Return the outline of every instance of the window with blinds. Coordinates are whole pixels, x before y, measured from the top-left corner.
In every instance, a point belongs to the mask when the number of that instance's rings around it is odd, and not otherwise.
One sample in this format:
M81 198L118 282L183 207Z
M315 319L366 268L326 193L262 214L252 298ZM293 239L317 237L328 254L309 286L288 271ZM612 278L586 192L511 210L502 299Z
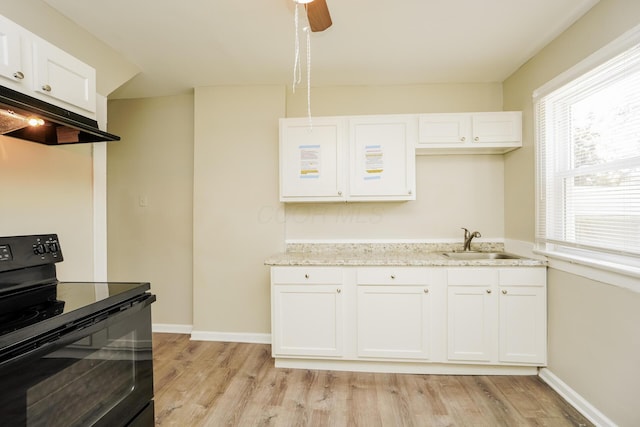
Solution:
M584 64L534 92L534 105L537 159L537 204L536 247L542 251L627 265L640 268L640 37L634 44L584 73Z

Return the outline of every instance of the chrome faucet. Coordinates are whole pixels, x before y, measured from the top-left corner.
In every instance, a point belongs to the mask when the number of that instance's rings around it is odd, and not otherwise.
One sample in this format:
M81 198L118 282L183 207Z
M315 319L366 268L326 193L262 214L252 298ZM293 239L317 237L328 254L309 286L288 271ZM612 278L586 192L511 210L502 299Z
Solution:
M463 250L466 251L470 251L471 249L471 242L474 237L478 238L482 237L481 236L480 232L477 231L471 232L467 229L463 227L464 233L464 241Z

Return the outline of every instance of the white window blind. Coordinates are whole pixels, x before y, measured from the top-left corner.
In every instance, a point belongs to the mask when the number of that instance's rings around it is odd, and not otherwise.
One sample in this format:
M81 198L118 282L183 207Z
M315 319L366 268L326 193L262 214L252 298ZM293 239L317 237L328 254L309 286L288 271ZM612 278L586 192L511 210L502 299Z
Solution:
M636 44L621 53L556 88L537 91L534 95L537 161L537 206L536 245L539 250L622 264L640 268L640 44Z

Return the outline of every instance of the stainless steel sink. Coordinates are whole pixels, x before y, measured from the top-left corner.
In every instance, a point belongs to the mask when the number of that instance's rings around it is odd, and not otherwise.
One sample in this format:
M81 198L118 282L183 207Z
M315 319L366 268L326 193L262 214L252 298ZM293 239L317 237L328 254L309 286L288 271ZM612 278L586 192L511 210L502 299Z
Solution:
M520 259L521 257L511 254L503 252L491 252L469 251L465 251L461 252L444 252L443 255L456 260L488 260L511 259Z

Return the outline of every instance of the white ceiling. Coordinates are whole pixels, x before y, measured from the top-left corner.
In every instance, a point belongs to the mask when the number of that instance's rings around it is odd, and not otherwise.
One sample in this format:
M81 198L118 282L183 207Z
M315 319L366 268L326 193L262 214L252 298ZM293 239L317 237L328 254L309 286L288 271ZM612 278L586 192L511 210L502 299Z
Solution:
M341 85L388 85L451 82L501 82L593 6L597 0L327 0L334 25L322 33L313 33L311 38L312 86ZM201 86L263 84L291 84L293 76L294 48L294 0L164 0L142 1L120 0L43 0L48 4L90 32L140 67L141 73L110 96L124 98L170 95Z

